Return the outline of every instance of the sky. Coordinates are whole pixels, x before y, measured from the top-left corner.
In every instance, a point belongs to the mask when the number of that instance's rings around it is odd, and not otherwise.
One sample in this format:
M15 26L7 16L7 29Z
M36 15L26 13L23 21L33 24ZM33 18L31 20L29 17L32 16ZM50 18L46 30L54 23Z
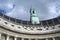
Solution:
M30 12L29 12L31 7L31 5L34 9L35 7L36 13L38 16L41 22L41 20L46 20L58 17L59 15L60 17L60 0L0 0L0 10L2 10L2 9L6 11L6 13L3 13L6 15L20 20L25 20L29 21L30 19Z

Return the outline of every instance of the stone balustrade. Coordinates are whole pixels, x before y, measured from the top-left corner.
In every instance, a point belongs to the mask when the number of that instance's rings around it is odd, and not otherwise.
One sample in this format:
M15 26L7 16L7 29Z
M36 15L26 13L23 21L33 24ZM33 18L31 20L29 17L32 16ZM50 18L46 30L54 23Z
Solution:
M23 33L36 34L40 34L49 33L53 32L60 31L60 24L52 26L41 26L43 27L39 26L33 26L21 25L22 24L18 25L16 24L7 20L5 20L5 19L0 17L0 24L1 26L10 30Z

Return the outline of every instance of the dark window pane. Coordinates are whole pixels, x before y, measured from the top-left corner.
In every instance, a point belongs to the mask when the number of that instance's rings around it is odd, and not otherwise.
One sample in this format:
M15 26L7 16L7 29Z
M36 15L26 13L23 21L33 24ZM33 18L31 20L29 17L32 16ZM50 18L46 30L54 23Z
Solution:
M55 37L55 40L60 40L60 37Z
M48 40L54 40L52 38L48 38Z
M1 37L2 40L6 40L6 35L4 34L2 34Z
M24 38L24 40L30 40L28 38Z
M17 40L21 40L21 38L17 38Z

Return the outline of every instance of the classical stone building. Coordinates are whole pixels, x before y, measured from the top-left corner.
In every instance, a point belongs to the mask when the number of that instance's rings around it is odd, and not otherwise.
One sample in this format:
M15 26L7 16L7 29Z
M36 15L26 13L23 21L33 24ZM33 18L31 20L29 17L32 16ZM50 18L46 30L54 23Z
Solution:
M39 25L34 25L29 22L31 21L26 21L20 20L13 18L10 17L2 14L0 14L0 40L60 40L60 17L57 17L49 20L41 21Z

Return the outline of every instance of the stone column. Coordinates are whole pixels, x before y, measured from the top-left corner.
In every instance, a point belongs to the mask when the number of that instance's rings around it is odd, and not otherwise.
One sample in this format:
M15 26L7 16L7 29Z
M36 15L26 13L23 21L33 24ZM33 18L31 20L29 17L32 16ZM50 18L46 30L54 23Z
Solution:
M55 38L51 38L54 40L55 40Z
M9 40L9 35L7 35L6 38L6 40Z
M48 38L45 39L48 40Z
M17 40L17 37L14 37L14 40Z
M24 40L24 38L21 39Z
M31 40L31 38L27 38L30 40Z
M0 34L0 40L1 40L1 32Z

